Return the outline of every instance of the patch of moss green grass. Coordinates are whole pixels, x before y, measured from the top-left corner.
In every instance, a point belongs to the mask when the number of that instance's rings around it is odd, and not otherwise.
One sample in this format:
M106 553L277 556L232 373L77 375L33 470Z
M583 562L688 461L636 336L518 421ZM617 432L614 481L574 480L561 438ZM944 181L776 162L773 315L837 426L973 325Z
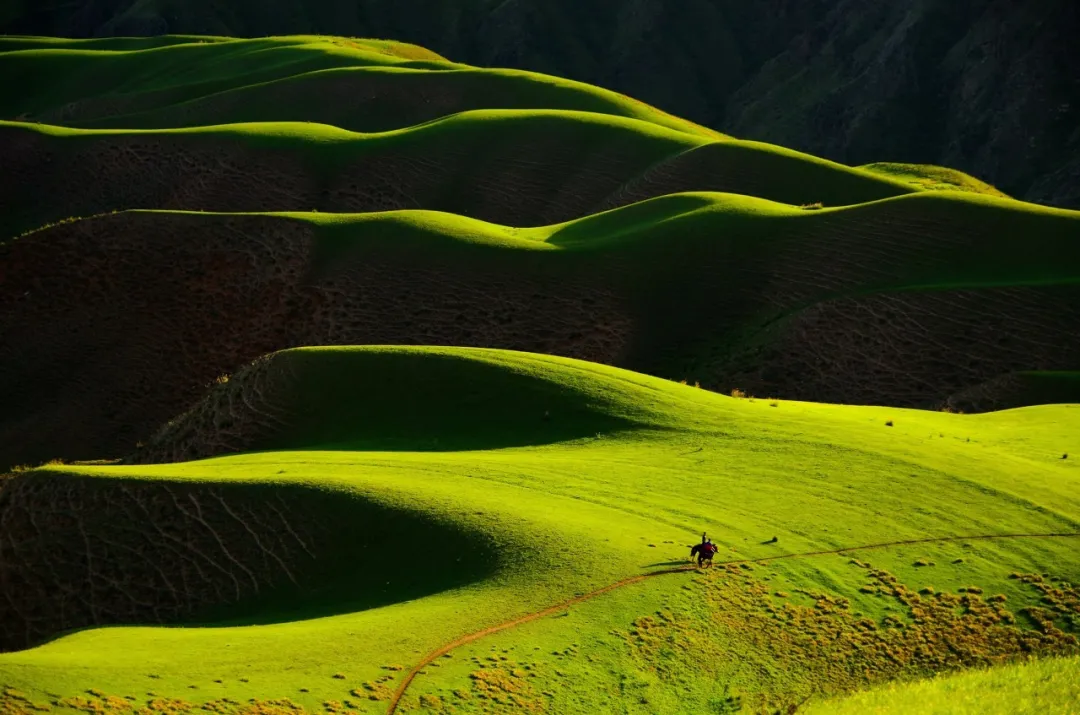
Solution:
M159 45L121 49L94 41L44 41L32 44L18 38L0 39L0 72L19 81L0 101L0 116L91 127L160 128L265 121L315 121L357 131L385 131L469 109L560 109L588 111L632 118L714 139L722 135L614 92L582 83L525 71L474 68L454 63L416 46L375 40L304 36L231 41L223 38L162 38ZM374 95L379 88L394 95L386 101L349 102L345 95Z
M392 425L409 425L428 396L446 413L462 404L461 428L471 441L466 451L429 451L436 434L406 433L393 451L351 451L336 433L328 446L300 420L280 433L285 450L243 454L188 463L121 467L53 466L28 475L62 474L106 484L118 480L182 481L197 484L305 485L443 524L490 544L498 560L489 576L413 600L330 617L296 602L292 621L272 625L187 628L109 627L76 633L31 650L0 656L0 680L35 701L96 691L147 700L147 692L191 702L291 699L308 710L331 712L347 699L358 712L384 712L385 700L361 700L349 692L382 693L400 683L401 671L443 643L635 575L684 564L688 547L705 529L722 547L719 559L765 559L737 579L718 566L712 573L661 576L571 607L557 615L477 641L419 674L405 704L408 712L520 712L531 707L559 712L705 712L736 696L771 704L770 694L796 692L768 662L781 641L753 641L746 626L766 617L756 583L788 594L814 613L814 592L851 600L851 609L880 624L897 607L895 598L861 592L870 573L853 558L889 572L912 589L976 585L988 596L1009 589L1010 609L1039 601L1033 585L1008 578L1015 571L1080 581L1076 540L1044 538L963 541L774 561L777 556L922 538L1080 532L1080 466L1059 456L1079 449L1080 405L1055 405L976 415L735 399L613 368L554 357L490 350L438 348L306 348L284 353L312 403L321 403L324 425L348 424L360 449L379 415ZM643 650L627 640L636 622L666 608L679 628L671 644ZM507 445L500 405L520 399L517 446ZM560 418L575 426L555 442L528 437ZM808 679L826 666L807 645L797 671ZM672 668L688 657L721 659L707 668ZM488 649L495 670L460 664ZM453 435L452 416L416 424ZM846 624L856 618L837 612L810 622ZM425 563L402 556L396 567L412 574ZM371 415L358 417L358 406L369 393ZM436 547L428 559L457 559ZM724 661L726 645L741 655ZM403 367L383 372L398 357ZM783 628L762 631L780 639Z
M809 715L1040 715L1044 713L1076 713L1080 702L1080 657L1036 660L940 677L916 682L894 684L859 693L842 700L807 705L805 712Z
M962 191L982 194L1004 198L1010 197L989 184L958 170L931 165L895 163L873 163L860 168L906 181L919 189L934 190Z

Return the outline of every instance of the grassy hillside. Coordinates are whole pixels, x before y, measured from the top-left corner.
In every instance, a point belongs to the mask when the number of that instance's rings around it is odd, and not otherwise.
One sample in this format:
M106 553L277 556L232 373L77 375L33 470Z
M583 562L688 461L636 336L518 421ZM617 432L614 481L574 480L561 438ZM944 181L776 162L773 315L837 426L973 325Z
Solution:
M184 410L210 382L269 351L310 344L418 344L491 346L565 355L636 369L729 393L735 387L761 396L934 407L948 403L953 395L1021 370L1069 370L1080 357L1073 337L1080 328L1079 286L1080 221L1077 214L966 194L933 192L844 208L811 211L748 197L718 194L675 194L565 224L522 230L434 212L248 215L129 211L56 226L18 238L0 252L10 271L2 326L9 339L0 350L0 369L12 378L5 383L2 449L6 464L123 455L162 421ZM1038 401L1068 400L1071 393L1047 385ZM1010 391L989 386L985 399ZM69 355L104 356L68 363Z
M74 126L112 126L126 128L162 128L260 121L310 121L362 132L384 131L410 126L446 115L476 109L568 109L628 117L711 138L723 135L660 111L623 95L577 82L529 72L474 68L454 63L415 45L372 40L303 36L246 40L170 37L147 39L132 47L107 40L64 41L52 38L0 38L0 71L17 79L12 91L0 98L0 117Z
M691 190L729 191L795 204L822 202L830 206L860 203L914 192L908 184L776 147L749 142L711 140L642 121L592 113L557 110L476 110L389 132L362 135L326 125L299 123L256 123L169 130L86 130L0 121L0 143L12 167L0 187L13 200L2 225L9 236L65 218L132 208L231 211L309 210L351 212L412 208L435 209L518 226L551 224L663 194Z
M1069 617L1080 569L1073 538L1006 535L1080 533L1080 484L1075 462L1058 457L1080 447L1074 406L1050 406L976 416L737 399L594 364L501 351L415 348L302 349L274 356L258 403L245 399L243 375L221 387L236 399L235 422L277 426L264 448L305 446L306 451L270 451L181 464L49 467L3 481L6 529L27 527L25 508L49 515L46 501L64 493L66 520L27 531L19 553L39 560L2 562L9 583L33 577L42 587L32 621L18 599L6 605L5 623L31 622L39 634L73 611L102 626L127 613L144 613L139 588L172 582L189 558L205 565L187 576L191 593L221 588L233 625L208 628L121 627L82 631L34 649L0 656L5 705L19 712L29 701L54 711L100 707L119 714L142 706L186 713L205 703L222 712L296 707L315 712L385 712L406 671L457 639L554 606L545 617L476 637L421 669L403 695L402 712L605 712L706 711L734 698L749 708L778 708L880 682L992 662L1024 652L1075 653ZM323 500L379 512L385 546L365 551L365 526L348 539L334 535L347 521L321 520L298 500L288 526L311 550L334 544L330 572L353 586L331 603L292 587L226 588L231 573L300 572L320 556L266 542L267 506L245 489L320 489ZM685 565L686 548L706 529L722 546L719 561L755 561L702 573L665 573L563 606L559 604L623 580ZM210 532L197 529L169 560L132 546L158 523L170 533L200 515ZM280 559L264 561L234 540L231 566L214 538L232 512L248 524L252 538ZM307 416L315 406L332 424L353 426L355 441L324 452ZM393 452L354 452L386 423L410 425ZM432 440L456 433L439 422L460 402L469 441L431 452ZM84 547L56 538L81 529L98 537L64 580L47 574ZM477 561L431 579L427 595L412 596L395 585L466 557ZM207 623L208 601L180 598L181 621ZM269 599L283 623L253 627ZM120 582L84 566L95 561L127 574ZM64 607L67 592L80 593L91 609ZM508 426L501 405L519 400L522 408ZM417 529L428 547L414 552L405 536ZM365 600L380 593L396 602L365 609ZM107 604L114 618L94 618L93 603ZM868 548L873 544L922 539L943 541ZM152 519L126 503L153 505ZM91 495L113 492L112 506ZM399 558L375 563L389 549Z
M435 7L417 1L287 0L75 0L63 3L8 2L0 12L0 31L87 37L192 33L254 37L310 33L399 38L432 48L446 57L476 65L510 67L563 76L616 90L722 132L788 146L850 164L886 161L942 165L960 169L1023 199L1080 209L1078 111L1080 96L1073 80L1080 68L1071 47L1079 11L1072 0L1047 0L1004 6L991 0L936 0L886 5L849 0L810 0L798 3L748 3L737 0L695 0L666 6L637 0L454 0Z

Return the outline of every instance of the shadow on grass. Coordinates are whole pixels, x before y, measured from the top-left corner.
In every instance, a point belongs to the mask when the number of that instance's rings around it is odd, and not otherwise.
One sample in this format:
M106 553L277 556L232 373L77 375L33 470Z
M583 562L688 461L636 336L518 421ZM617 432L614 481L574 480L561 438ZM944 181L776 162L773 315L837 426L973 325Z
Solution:
M463 523L383 504L353 493L293 484L130 480L33 471L9 481L0 495L0 540L19 536L21 560L0 565L2 579L18 586L0 609L0 652L24 649L84 628L117 625L234 626L278 623L350 613L413 600L484 580L495 572L500 561L490 535Z
M667 567L686 565L688 565L692 562L689 560L674 560L676 561L658 562L654 563L643 566L642 568Z

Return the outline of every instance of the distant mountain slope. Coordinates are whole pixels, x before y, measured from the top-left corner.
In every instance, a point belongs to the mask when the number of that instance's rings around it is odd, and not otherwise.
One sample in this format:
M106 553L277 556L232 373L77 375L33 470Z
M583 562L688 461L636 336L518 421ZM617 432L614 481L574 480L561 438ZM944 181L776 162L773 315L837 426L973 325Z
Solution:
M1080 208L1080 54L1071 49L1080 28L1080 6L1072 0L932 0L886 3L869 0L696 0L661 4L648 0L456 0L434 6L420 0L375 0L361 4L348 0L163 0L154 4L121 0L79 0L62 6L23 2L0 10L0 31L80 36L161 34L171 32L251 36L304 33L391 37L422 44L454 60L484 66L507 66L546 72L608 87L727 133L789 146L850 164L884 161L946 165L969 173L1020 199Z

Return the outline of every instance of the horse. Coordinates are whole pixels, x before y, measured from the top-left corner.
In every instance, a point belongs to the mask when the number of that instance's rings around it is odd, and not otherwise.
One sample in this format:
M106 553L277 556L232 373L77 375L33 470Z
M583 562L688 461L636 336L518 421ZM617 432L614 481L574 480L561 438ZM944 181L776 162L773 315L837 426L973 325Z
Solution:
M690 555L692 559L696 555L699 568L707 568L712 566L713 557L718 550L716 546L710 543L703 543L692 546Z

